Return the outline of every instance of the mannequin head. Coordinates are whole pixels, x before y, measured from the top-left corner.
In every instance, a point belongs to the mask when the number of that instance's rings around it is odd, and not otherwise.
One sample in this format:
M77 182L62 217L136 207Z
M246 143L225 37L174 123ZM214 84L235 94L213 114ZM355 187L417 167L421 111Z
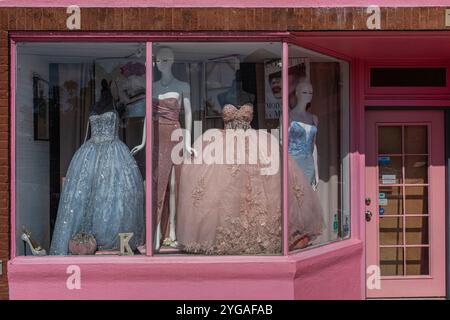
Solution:
M168 74L171 73L172 66L174 62L174 54L171 48L167 47L162 47L157 51L156 56L156 65L159 71L164 74Z
M297 99L297 106L302 106L306 108L309 103L311 102L313 94L313 90L311 82L307 78L303 77L302 77L299 82L296 88L295 92Z

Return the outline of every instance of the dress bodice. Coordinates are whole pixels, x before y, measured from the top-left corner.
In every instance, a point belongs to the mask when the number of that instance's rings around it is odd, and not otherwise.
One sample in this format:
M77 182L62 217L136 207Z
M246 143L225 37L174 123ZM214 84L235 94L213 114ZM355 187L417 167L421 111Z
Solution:
M171 97L162 98L153 99L153 107L154 105L153 114L153 119L162 123L173 123L179 121L179 115L181 108L179 101L175 96Z
M89 118L91 129L91 137L90 141L97 143L108 141L111 141L118 137L118 122L117 113L114 111L109 111L99 115L97 114L92 114Z
M241 129L246 130L251 128L250 124L253 118L253 104L247 103L240 107L239 109L234 106L230 104L225 105L222 112L223 119L224 121L225 129Z
M314 148L314 139L317 133L317 126L308 124L297 121L293 121L290 126L288 130L288 147L289 153L294 154L312 155Z

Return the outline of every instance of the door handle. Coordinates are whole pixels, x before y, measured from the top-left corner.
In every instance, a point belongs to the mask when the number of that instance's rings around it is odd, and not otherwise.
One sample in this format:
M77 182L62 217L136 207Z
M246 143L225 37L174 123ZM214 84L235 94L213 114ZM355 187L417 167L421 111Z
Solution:
M366 210L365 213L365 218L367 222L370 222L372 217L372 212L370 210Z

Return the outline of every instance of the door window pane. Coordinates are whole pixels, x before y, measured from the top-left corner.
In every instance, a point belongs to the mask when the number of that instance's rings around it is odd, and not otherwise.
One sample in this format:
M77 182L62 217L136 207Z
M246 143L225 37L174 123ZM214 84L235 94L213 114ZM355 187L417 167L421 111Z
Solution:
M405 214L428 214L428 187L420 186L405 186Z
M428 154L428 138L427 131L428 127L425 125L419 125L415 126L405 126L405 154Z
M402 154L402 126L382 126L378 128L378 154Z
M423 216L421 217L406 217L406 225L405 229L406 235L406 245L421 244L428 244L428 216Z
M380 266L381 276L399 276L404 275L404 254L403 256L404 248L402 247L381 247L380 250Z
M380 245L399 245L403 244L403 218L387 217L380 217L379 222L379 241Z
M406 275L414 276L419 275L429 275L429 247L406 247Z
M404 182L402 177L403 173L402 166L402 156L378 156L379 171L379 175L380 185L400 184Z
M428 184L428 156L410 156L406 155L405 158L405 184Z
M403 215L403 187L391 187L381 186L379 189L379 197L378 202L381 210L379 210L380 215Z

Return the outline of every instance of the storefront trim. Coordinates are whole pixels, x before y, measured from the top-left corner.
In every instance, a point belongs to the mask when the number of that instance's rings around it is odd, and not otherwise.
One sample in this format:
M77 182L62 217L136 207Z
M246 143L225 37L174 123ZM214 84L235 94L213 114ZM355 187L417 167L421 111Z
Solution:
M11 299L137 299L323 299L360 299L364 297L360 289L360 274L354 259L360 259L363 248L363 241L350 239L334 243L307 251L300 255L271 257L260 256L246 257L192 257L186 256L181 258L165 257L112 257L99 259L95 257L17 257L9 262L9 279ZM80 268L81 290L71 290L66 287L66 283L71 274L67 272L69 266L76 266Z
M320 0L313 2L306 0L287 0L280 3L275 3L272 1L262 0L247 0L243 1L235 0L222 1L218 0L213 1L203 0L190 1L182 0L165 0L155 1L137 0L132 3L122 0L112 2L101 0L90 1L84 0L79 0L77 5L81 7L154 7L158 8L169 7L190 7L194 8L203 7L223 7L244 8L248 7L271 8L324 7L366 7L371 5L403 7L408 6L446 6L439 0L432 0L426 1L420 0L400 1L378 0L379 1L357 0L340 1L336 2L326 0ZM56 1L42 0L35 1L29 0L24 0L17 4L14 0L5 0L2 4L3 7L60 7L74 5L70 0L60 0Z

